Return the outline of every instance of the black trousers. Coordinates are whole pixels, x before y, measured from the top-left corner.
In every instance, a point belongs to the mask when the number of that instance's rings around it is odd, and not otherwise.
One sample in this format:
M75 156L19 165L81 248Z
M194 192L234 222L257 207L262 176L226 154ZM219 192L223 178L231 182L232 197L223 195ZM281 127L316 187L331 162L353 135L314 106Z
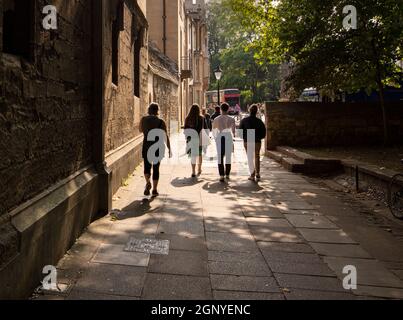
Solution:
M232 166L230 163L226 164L226 154L226 139L231 139L232 142L232 137L228 137L222 136L221 138L219 151L218 158L219 156L219 165L218 163L219 174L221 177L224 176L229 176L231 172ZM232 150L228 150L228 151L232 153Z
M154 181L158 181L160 177L160 161L158 164L154 164L150 163L147 159L144 159L144 174L147 175L151 175L151 169L152 171L152 180Z

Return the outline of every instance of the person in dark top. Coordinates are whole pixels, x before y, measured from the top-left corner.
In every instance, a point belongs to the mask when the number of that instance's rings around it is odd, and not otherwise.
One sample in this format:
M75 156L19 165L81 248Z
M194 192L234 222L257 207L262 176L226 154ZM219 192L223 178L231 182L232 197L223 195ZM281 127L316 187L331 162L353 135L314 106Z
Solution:
M249 178L250 181L261 181L260 170L260 154L262 145L262 141L266 136L266 127L262 120L257 117L258 109L258 105L252 105L249 109L250 116L242 120L240 124L240 129L243 135L245 149L248 155L248 159L249 167L251 175ZM248 141L248 130L254 130L254 141Z
M207 128L211 133L212 130L212 123L211 116L208 114L206 109L202 109L202 115L205 119L206 124Z
M155 103L151 103L148 109L148 113L149 115L142 118L140 124L140 132L144 134L143 146L142 151L142 156L144 160L144 172L146 184L144 195L149 197L151 188L153 187L152 194L153 198L158 196L158 184L160 176L160 165L165 153L165 144L167 145L169 152L169 157L172 157L172 153L171 149L170 140L167 133L167 128L165 122L158 117L159 111L159 105ZM151 147L160 142L159 137L154 138L148 135L155 129L158 129L164 131L164 140L159 149L153 154L148 154ZM152 178L153 182L151 186L151 169L153 172Z
M203 149L201 135L203 129L208 129L206 123L205 119L200 113L200 108L198 104L194 104L191 108L189 113L185 121L185 126L184 126L186 138L187 146L187 153L191 159L192 171L192 178L196 177L196 163L198 166L198 170L197 175L201 175L202 171L202 157ZM190 133L186 130L195 130L196 134L198 135L198 139L192 139Z
M211 118L212 123L215 119L221 115L221 108L220 106L216 106L215 109L215 111L211 117Z

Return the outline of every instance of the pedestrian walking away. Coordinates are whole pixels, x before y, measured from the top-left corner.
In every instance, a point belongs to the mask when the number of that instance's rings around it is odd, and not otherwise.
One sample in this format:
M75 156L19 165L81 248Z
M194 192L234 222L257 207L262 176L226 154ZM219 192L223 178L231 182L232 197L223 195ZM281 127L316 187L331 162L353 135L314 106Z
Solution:
M151 103L148 109L148 116L142 117L140 124L140 132L144 134L143 146L142 151L142 156L144 160L144 176L146 181L146 185L144 193L145 196L149 196L152 187L152 197L158 197L158 186L160 175L160 165L165 153L165 144L168 148L169 152L169 157L172 157L172 154L170 142L165 121L159 118L159 105L155 103ZM152 147L158 143L159 147L155 154L151 154L150 149ZM151 134L153 130L160 130L159 132L154 131L156 136L155 139L153 134ZM161 131L164 141L161 141ZM152 178L153 184L151 184L151 171L152 173Z
M211 117L208 113L206 109L203 108L202 112L202 116L204 117L206 124L207 128L209 131L210 133L212 130L212 122Z
M261 181L260 168L260 154L262 145L262 141L266 135L266 127L262 120L257 117L258 109L259 109L257 105L252 105L249 109L250 116L243 119L240 124L240 129L242 132L244 142L244 146L248 156L248 162L250 173L249 180L254 181Z
M210 114L209 115L207 111L204 107L202 110L202 115L204 118L206 130L204 128L201 136L202 142L203 155L205 155L207 154L207 150L210 143L210 135L212 131L212 122Z
M191 159L192 173L192 178L196 177L196 164L198 168L197 173L200 176L202 173L202 164L203 160L202 156L203 152L203 147L206 143L205 138L203 139L203 134L207 134L202 130L208 129L207 124L204 117L201 115L200 108L198 104L194 104L191 108L190 112L185 120L185 135L187 144L186 149L187 153Z
M229 116L228 113L230 106L226 103L221 104L221 111L222 115L216 118L213 123L213 134L215 138L216 142L218 159L218 166L220 178L221 183L225 181L225 178L229 179L231 171L232 153L234 149L234 143L233 138L235 137L236 125L235 119Z
M221 115L221 110L220 106L216 106L215 109L215 111L211 117L211 121L213 121L218 117Z

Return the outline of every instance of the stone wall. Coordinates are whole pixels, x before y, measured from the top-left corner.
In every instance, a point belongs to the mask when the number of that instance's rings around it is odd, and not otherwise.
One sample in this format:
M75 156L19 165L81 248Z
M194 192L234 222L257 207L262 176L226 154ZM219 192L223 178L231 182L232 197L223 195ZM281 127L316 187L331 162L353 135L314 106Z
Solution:
M139 129L139 122L148 105L148 71L147 22L145 16L146 1L125 0L119 39L119 79L117 87L112 84L112 22L116 16L118 0L78 0L74 1L56 0L52 2L58 9L58 30L46 31L42 28L42 7L50 2L43 0L17 0L35 18L27 32L32 33L28 46L30 53L16 56L4 53L0 50L0 272L0 299L27 298L43 278L42 270L45 265L55 265L75 242L85 228L100 214L105 214L111 209L112 195L120 186L122 179L132 172L139 162L142 138ZM141 33L139 92L134 95L134 72L133 68L135 35L140 35L134 25L139 23L144 27ZM0 19L0 40L4 29ZM5 0L0 0L1 9Z
M119 41L119 80L117 85L112 83L112 22L116 15L119 1L114 0L108 2L109 10L106 19L105 38L105 72L106 76L105 83L106 118L107 124L105 140L105 144L106 152L110 152L118 148L136 137L140 135L139 129L139 125L141 117L146 111L148 99L147 98L148 92L147 88L148 78L148 60L147 37L144 31L143 38L136 40L142 42L140 65L140 97L134 96L134 72L133 68L134 56L133 47L134 31L134 26L139 19L135 8L130 0L124 1L124 30L120 32Z
M267 146L270 149L280 146L307 147L320 146L353 145L378 144L383 142L382 112L379 104L357 103L266 103L266 119L268 131ZM400 143L403 141L403 103L390 104L390 102L387 106L387 111L389 123L389 134L391 142Z
M74 243L83 230L93 219L99 208L97 173L89 169L93 163L94 116L92 66L92 27L93 1L54 1L58 11L58 30L46 31L42 28L42 9L50 1L38 0L19 1L24 7L29 20L25 21L29 40L25 46L29 50L23 54L10 54L4 51L2 34L7 30L3 27L3 18L0 19L0 102L0 289L0 299L24 298L28 296L43 277L42 268L46 265L56 263ZM3 5L5 0L0 0L0 17L3 17ZM13 38L13 32L8 31L9 38Z
M58 31L46 31L41 28L42 15L40 10L48 1L37 0L35 11L35 22L32 26L36 41L31 53L33 60L29 61L17 56L0 53L0 177L0 216L55 183L92 162L92 142L91 69L91 1L62 1L58 7L59 21Z
M162 54L153 43L149 43L149 50L150 80L149 88L151 88L151 100L158 103L160 106L160 116L165 120L170 133L176 133L179 129L179 110L180 106L179 99L179 86L178 67L176 63L168 57Z

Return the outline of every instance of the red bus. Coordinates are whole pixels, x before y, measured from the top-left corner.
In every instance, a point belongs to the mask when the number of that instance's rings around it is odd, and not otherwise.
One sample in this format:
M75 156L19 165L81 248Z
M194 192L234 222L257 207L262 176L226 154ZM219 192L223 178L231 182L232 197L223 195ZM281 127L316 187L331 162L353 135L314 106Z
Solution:
M237 105L241 106L241 93L239 89L225 89L220 91L220 102L227 102L233 110L234 109L235 109L236 104ZM209 91L207 92L206 93L206 98L207 106L215 106L217 103L217 95L218 97L217 91Z

